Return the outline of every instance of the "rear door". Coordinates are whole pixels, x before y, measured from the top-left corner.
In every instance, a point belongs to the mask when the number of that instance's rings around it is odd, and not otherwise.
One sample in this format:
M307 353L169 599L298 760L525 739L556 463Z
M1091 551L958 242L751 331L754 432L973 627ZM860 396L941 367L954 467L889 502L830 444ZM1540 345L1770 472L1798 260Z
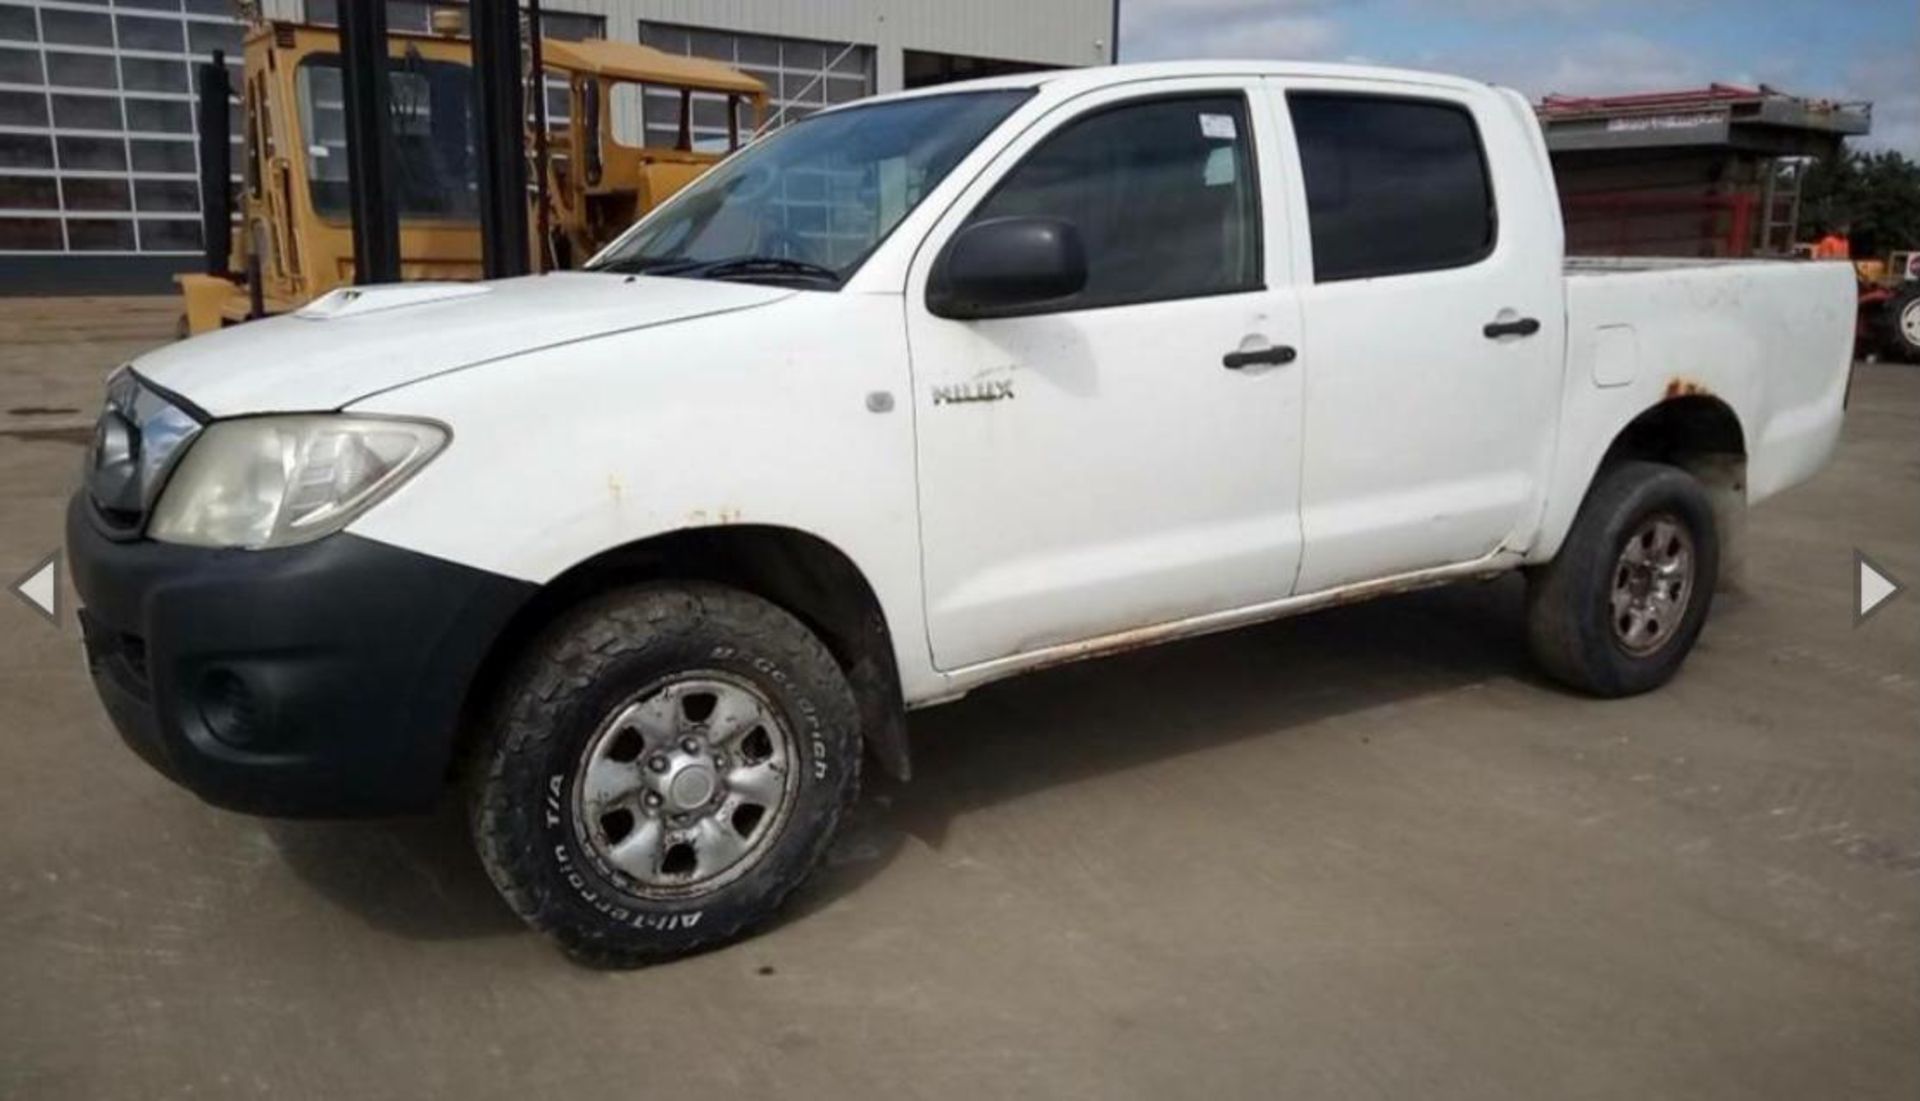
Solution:
M1297 589L1301 593L1484 557L1503 545L1529 537L1538 519L1558 418L1563 342L1561 244L1546 165L1499 93L1435 85L1276 80L1270 82L1294 132L1300 203L1309 229L1298 263L1313 274L1301 293L1305 320L1306 449L1301 494L1304 551Z
M906 303L912 360L927 622L935 665L950 670L1149 625L1276 599L1289 593L1299 554L1298 499L1301 396L1298 371L1278 362L1246 362L1230 353L1298 347L1300 322L1291 280L1284 208L1268 202L1261 188L1280 172L1280 140L1254 78L1141 82L1080 97L1058 108L1015 140L935 227L913 262ZM926 281L947 240L970 219L1041 215L1071 220L1086 241L1091 279L1083 293L1030 316L961 322L937 317L925 308Z

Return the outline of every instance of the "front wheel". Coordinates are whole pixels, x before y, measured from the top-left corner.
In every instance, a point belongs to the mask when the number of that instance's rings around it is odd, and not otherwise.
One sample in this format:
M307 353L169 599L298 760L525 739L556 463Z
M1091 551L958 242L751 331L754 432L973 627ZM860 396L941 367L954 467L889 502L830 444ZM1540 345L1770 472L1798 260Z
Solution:
M817 638L789 613L744 592L703 584L641 587L607 595L565 615L535 643L512 682L473 769L469 803L477 848L491 877L514 910L585 963L628 966L680 956L726 942L768 917L817 864L857 789L860 756L856 702L836 662Z
M1528 590L1528 636L1535 659L1548 675L1568 686L1605 698L1649 692L1672 678L1692 648L1707 617L1717 578L1719 548L1711 505L1699 482L1686 472L1660 463L1626 462L1603 472L1588 495L1557 558L1531 575Z

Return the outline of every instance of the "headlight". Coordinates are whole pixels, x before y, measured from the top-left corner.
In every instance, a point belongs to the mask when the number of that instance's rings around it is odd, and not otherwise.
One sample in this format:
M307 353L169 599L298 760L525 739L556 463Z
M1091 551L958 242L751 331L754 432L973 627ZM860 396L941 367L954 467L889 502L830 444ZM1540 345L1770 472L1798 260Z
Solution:
M158 541L192 545L259 549L304 543L339 530L414 474L445 445L449 433L438 425L410 420L324 415L254 417L213 423L193 443L165 486L147 533Z

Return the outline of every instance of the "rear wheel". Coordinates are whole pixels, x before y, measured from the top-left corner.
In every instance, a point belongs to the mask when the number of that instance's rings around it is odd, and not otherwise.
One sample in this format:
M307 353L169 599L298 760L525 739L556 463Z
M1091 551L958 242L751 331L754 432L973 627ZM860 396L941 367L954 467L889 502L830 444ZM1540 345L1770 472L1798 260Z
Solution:
M1648 462L1626 462L1602 473L1583 504L1558 558L1529 577L1528 624L1532 651L1544 671L1565 685L1600 696L1624 696L1651 690L1670 680L1694 645L1710 607L1718 570L1718 542L1711 506L1702 487L1692 476L1674 467Z
M726 942L769 916L817 863L857 788L860 757L855 703L840 669L822 644L790 614L749 594L708 584L629 589L590 603L562 619L533 647L503 701L472 778L471 805L475 841L490 875L516 912L584 962L620 966L670 958Z

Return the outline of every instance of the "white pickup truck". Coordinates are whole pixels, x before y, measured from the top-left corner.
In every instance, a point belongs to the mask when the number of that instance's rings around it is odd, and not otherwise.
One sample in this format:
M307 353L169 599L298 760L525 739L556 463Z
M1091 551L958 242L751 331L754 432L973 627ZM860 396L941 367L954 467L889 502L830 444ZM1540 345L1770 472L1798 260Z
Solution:
M341 290L294 315L229 329L149 353L115 376L68 531L90 665L114 724L142 756L213 803L268 814L341 814L421 808L461 777L482 859L512 907L583 959L618 964L665 958L728 940L771 912L816 864L855 792L863 755L906 774L905 714L1025 670L1438 583L1526 570L1531 649L1552 677L1598 697L1648 691L1673 675L1699 633L1745 507L1810 476L1835 446L1849 376L1855 290L1845 264L1567 261L1548 155L1526 102L1510 90L1429 74L1333 66L1209 63L1132 66L1008 77L871 100L811 117L743 150L638 224L581 272L469 284Z

